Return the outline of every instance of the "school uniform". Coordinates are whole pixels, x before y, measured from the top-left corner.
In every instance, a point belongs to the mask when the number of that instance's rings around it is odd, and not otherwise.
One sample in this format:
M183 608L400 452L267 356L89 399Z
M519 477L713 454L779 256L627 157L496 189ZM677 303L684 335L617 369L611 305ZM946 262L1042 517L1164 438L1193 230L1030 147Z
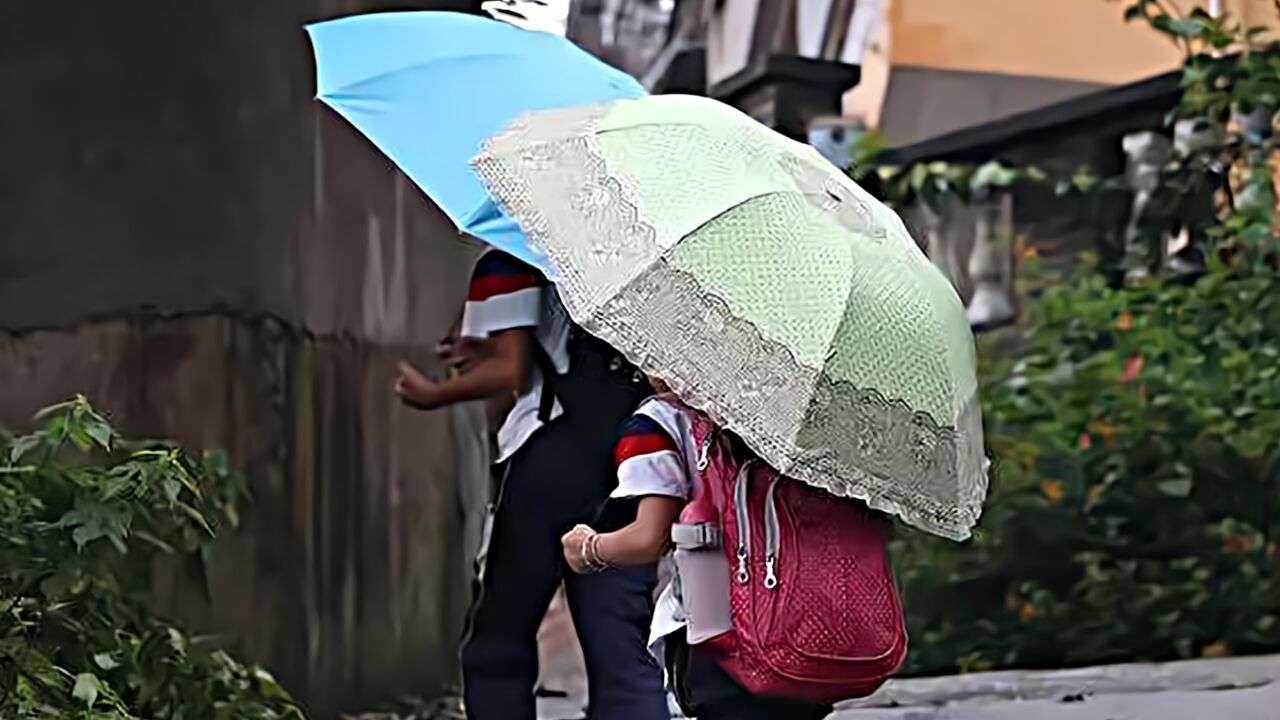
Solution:
M533 365L526 392L519 396L497 435L497 456L502 478L482 549L475 600L461 654L466 710L472 720L535 720L534 688L538 674L536 633L562 579L587 666L590 720L666 720L667 709L660 668L645 648L652 607L651 594L656 578L655 567L616 569L593 575L567 573L559 537L578 523L590 522L612 489L610 442L597 439L617 430L593 427L584 418L575 419L552 394L544 394L542 366L561 375L569 370L568 340L571 326L552 288L536 270L503 253L491 251L481 258L473 275L461 329L463 336L483 338L512 329L531 329L542 357Z
M657 603L650 632L650 651L665 665L668 682L685 715L702 720L819 720L831 714L832 707L791 700L754 696L737 684L710 655L698 649L697 640L691 645L683 595L694 592L728 592L728 588L707 587L705 577L682 578L677 570L663 589ZM627 423L615 450L615 461L618 483L612 494L612 498L633 500L647 496L667 496L687 501L694 496L694 485L698 480L697 462L698 448L681 411L658 396L643 402Z

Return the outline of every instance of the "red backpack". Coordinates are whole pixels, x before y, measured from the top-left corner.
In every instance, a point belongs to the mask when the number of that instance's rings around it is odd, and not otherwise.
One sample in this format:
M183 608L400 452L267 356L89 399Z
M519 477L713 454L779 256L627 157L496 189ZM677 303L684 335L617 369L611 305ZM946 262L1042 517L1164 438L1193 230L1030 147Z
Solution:
M880 521L860 502L839 498L783 476L764 463L735 456L731 442L704 415L675 402L686 413L698 449L699 491L681 513L680 528L710 528L730 563L730 613L732 629L697 645L716 655L723 670L752 694L826 703L870 695L895 673L906 657L907 641L902 607L886 550L886 534Z

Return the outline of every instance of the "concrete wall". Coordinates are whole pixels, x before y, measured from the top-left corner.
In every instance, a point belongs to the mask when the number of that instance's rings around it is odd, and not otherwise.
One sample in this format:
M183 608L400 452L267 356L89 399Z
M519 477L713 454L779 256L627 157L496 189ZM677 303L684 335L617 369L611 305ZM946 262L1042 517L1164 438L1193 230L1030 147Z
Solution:
M456 677L455 645L467 592L463 524L478 508L474 488L486 479L483 414L477 408L429 415L402 410L390 395L396 360L409 355L433 371L429 349L455 320L476 248L461 243L447 222L354 131L314 103L311 57L302 24L372 7L354 0L55 2L19 1L0 4L0 81L7 95L0 127L0 424L17 429L41 406L83 391L131 435L172 437L194 448L225 447L248 474L256 498L245 533L224 543L216 564L212 608L176 579L158 590L163 603L206 628L227 632L235 647L264 662L322 718L407 693L430 693Z
M424 337L441 329L436 292L459 293L466 274L459 260L467 255L443 221L411 190L398 193L394 171L350 128L313 102L313 68L303 23L357 10L372 3L339 0L241 1L196 4L141 0L124 3L22 1L1 6L0 82L6 87L0 201L0 327L17 328L55 326L117 311L151 307L168 313L224 306L251 313L269 313L318 333ZM380 253L385 273L394 273L396 234L405 239L415 270L402 319L379 331L364 309L365 261Z

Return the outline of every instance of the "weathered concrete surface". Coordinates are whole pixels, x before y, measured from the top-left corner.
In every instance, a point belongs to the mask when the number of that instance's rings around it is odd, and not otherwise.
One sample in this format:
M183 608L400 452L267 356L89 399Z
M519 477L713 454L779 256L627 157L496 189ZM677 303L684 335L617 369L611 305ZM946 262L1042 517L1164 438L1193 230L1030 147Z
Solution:
M873 698L841 707L828 720L1277 720L1280 716L1280 656L1187 662L1158 665L1126 665L1062 671L990 673L892 682ZM579 720L584 717L580 698L540 702L539 720ZM429 720L452 717L446 714L407 715L376 720ZM673 703L672 720L682 720Z
M282 0L275 2L0 2L0 82L8 99L0 125L0 329L52 328L146 307L162 312L201 312L215 306L271 315L323 335L344 334L390 342L444 329L431 326L431 309L466 283L455 233L357 132L314 100L313 60L303 24L345 14L398 7L461 8L479 5L477 0ZM365 268L371 260L414 265L413 283L403 287L405 314L367 308ZM382 289L389 295L397 288L390 273Z
M1048 701L1001 701L990 704L959 705L954 707L885 709L837 713L831 720L1220 720L1276 720L1280 715L1280 686L1270 685L1264 687L1224 691L1141 693L1098 696L1071 703Z
M314 101L312 59L303 24L354 12L399 8L475 8L479 0L281 0L269 2L0 2L0 81L7 96L0 129L0 424L21 428L35 409L81 391L131 434L177 438L191 448L226 447L248 475L257 500L246 533L225 544L216 574L212 609L175 578L161 593L166 602L205 627L227 632L249 656L264 661L319 719L407 694L431 694L456 677L456 640L467 589L465 522L484 502L468 490L486 486L484 420L477 408L427 415L403 411L390 397L395 361L407 353L428 365L427 351L456 319L476 248L461 242L449 223L354 130Z
M829 720L1277 720L1280 716L1280 655L1156 664L1131 664L1056 671L983 673L959 676L891 681L871 698L843 705ZM583 698L543 702L539 707L541 720L576 720L582 717ZM673 704L673 718L680 717Z
M845 705L835 716L835 720L1200 720L1227 718L1234 720L1275 720L1280 717L1280 656L1203 660L1161 664L1118 665L1059 671L986 673L963 676L893 681L870 699Z
M130 437L171 437L191 448L225 448L250 480L254 497L243 532L222 542L211 575L213 602L210 607L186 579L174 572L156 588L161 603L201 627L226 632L232 647L265 663L321 717L333 717L340 708L369 707L406 694L434 694L455 680L455 649L468 594L466 561L459 546L464 518L457 481L460 471L456 448L481 444L485 431L478 407L470 438L455 437L446 414L408 411L392 399L390 385L401 350L305 335L275 321L198 315L177 318L105 321L67 330L0 336L0 425L22 428L33 411L52 400L84 392ZM428 366L427 351L403 351Z

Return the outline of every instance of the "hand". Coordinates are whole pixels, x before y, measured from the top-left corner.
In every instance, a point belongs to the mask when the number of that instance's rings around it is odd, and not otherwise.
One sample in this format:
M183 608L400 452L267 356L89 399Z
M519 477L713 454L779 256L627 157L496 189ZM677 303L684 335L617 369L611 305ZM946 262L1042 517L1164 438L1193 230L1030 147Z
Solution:
M462 374L467 373L492 352L490 344L484 339L469 337L450 337L440 343L437 347L437 352L451 368Z
M589 539L596 535L595 531L588 526L579 524L562 536L561 540L566 561L572 571L577 574L588 574L597 570L587 561L587 543Z
M394 387L394 391L404 403L421 410L434 410L443 406L439 391L440 384L429 379L407 362L400 362L399 367L400 374Z

